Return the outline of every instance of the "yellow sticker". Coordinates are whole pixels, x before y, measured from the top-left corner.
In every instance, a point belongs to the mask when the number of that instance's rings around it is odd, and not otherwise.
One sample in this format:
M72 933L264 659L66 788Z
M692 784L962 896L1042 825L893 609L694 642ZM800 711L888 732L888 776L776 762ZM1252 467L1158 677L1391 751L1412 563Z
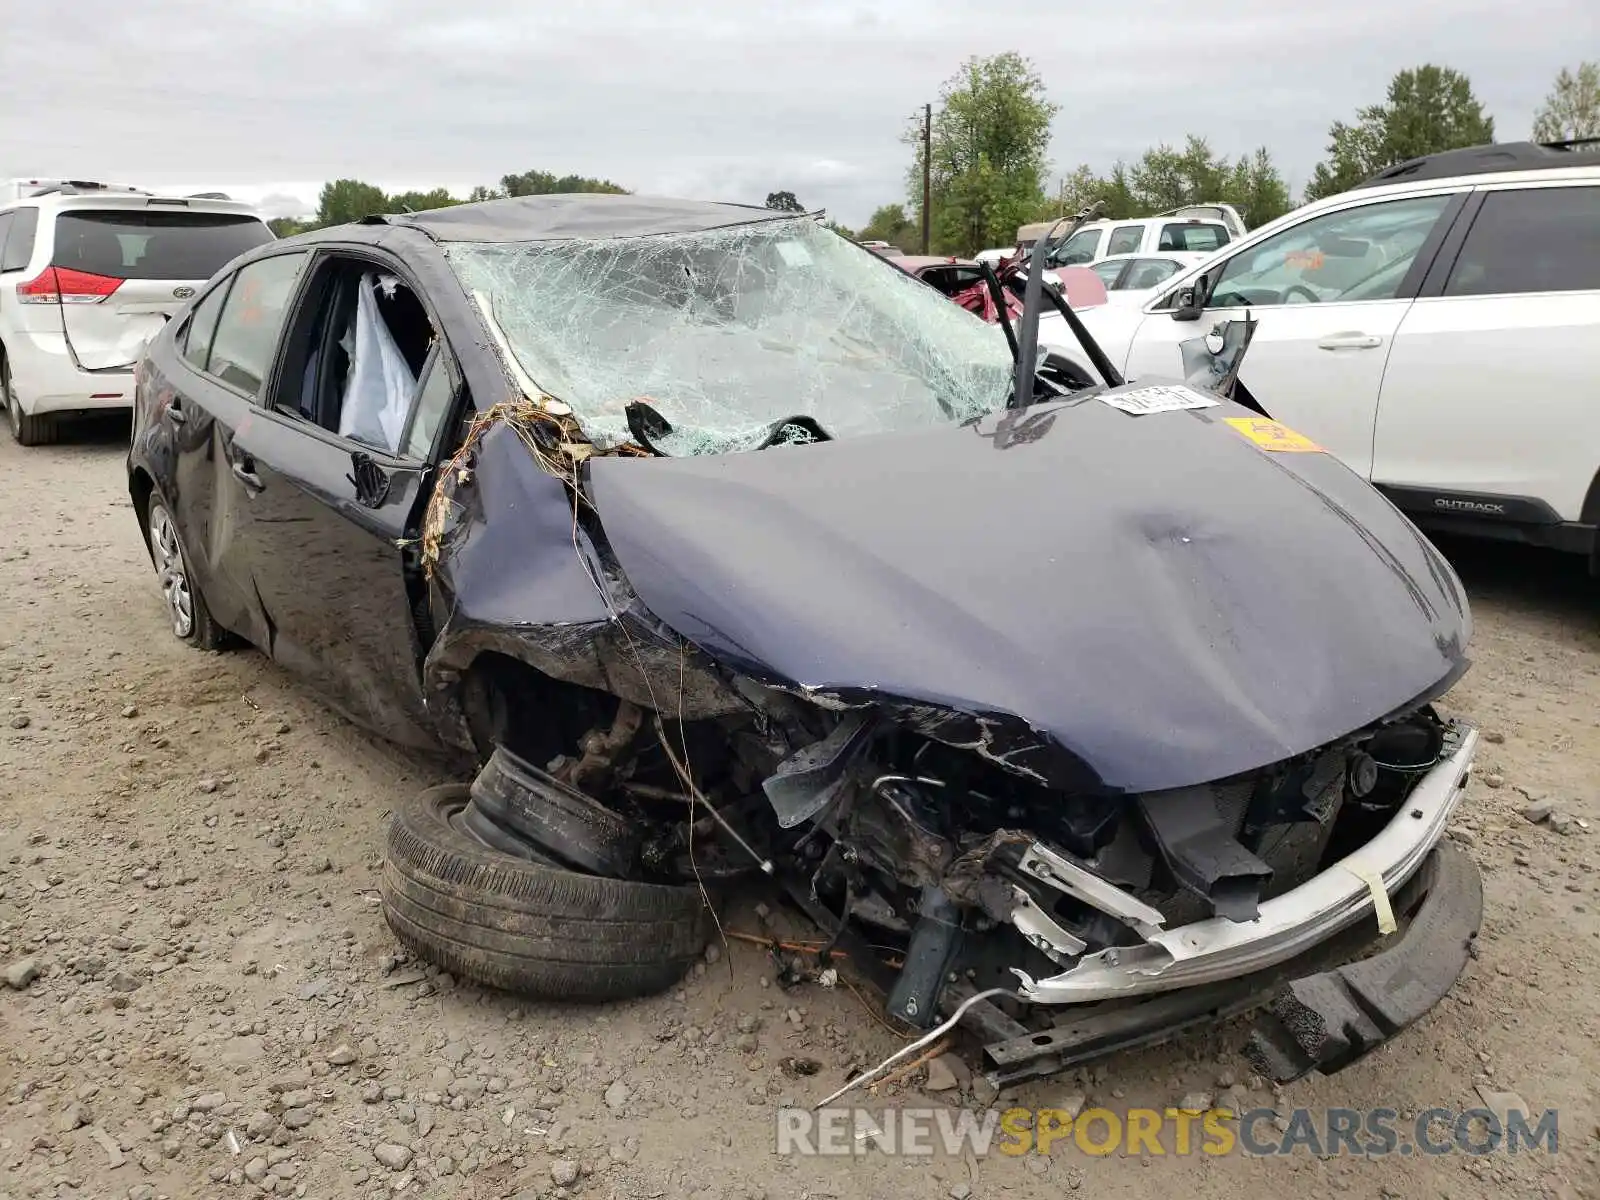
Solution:
M1278 422L1265 418L1225 418L1226 422L1244 436L1265 450L1280 452L1322 452L1323 448L1301 434Z

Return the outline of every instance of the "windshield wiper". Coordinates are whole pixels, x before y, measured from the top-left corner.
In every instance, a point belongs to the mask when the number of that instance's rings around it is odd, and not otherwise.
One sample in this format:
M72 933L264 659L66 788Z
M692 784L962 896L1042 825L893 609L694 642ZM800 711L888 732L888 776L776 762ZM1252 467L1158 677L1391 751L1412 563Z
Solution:
M1013 392L1007 403L1008 408L1025 407L1032 399L1038 359L1038 329L1044 295L1043 276L1046 261L1053 249L1069 240L1081 226L1098 214L1104 203L1097 201L1080 210L1072 219L1072 225L1057 239L1055 233L1069 218L1063 218L1035 243L1030 254L1029 269L1024 291L1024 309L1019 321L1014 344L1016 367ZM1123 381L1120 375L1062 297L1051 291L1050 302L1061 314L1095 368L1110 386L1117 386Z

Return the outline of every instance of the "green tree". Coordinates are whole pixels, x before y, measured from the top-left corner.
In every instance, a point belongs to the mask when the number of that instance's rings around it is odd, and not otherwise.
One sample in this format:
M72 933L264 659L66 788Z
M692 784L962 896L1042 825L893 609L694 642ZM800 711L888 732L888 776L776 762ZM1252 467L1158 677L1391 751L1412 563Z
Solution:
M841 236L853 241L862 240L862 236L847 226L834 220L830 219L823 222L825 228Z
M1353 126L1337 121L1329 129L1328 159L1317 166L1305 193L1307 201L1342 192L1388 167L1423 155L1494 142L1494 123L1472 91L1468 77L1455 70L1430 64L1399 72L1390 83L1385 103L1359 109Z
M463 202L451 195L447 189L440 187L427 192L409 191L388 197L388 210L396 212L418 212L452 206Z
M532 170L523 173L506 175L500 181L502 195L515 197L552 194L591 193L626 194L626 189L610 181L572 175L556 176L547 172Z
M283 238L291 237L316 227L314 221L304 221L290 217L271 218L267 223L270 229L276 237Z
M1062 179L1060 187L1055 197L1043 200L1033 214L1033 220L1043 221L1071 215L1096 202L1101 205L1101 216L1112 220L1140 215L1140 207L1133 193L1126 165L1118 161L1107 176L1101 177L1087 164L1082 164Z
M382 189L361 181L350 179L339 179L325 184L321 190L316 221L319 226L335 225L359 221L365 217L389 211L388 199Z
M1278 217L1292 208L1288 187L1265 146L1232 162L1215 154L1204 139L1190 134L1182 151L1163 144L1148 150L1131 169L1120 161L1103 177L1085 163L1063 178L1057 196L1041 202L1032 217L1040 221L1071 215L1098 201L1102 217L1112 220L1150 216L1179 207L1218 202L1233 204L1250 229Z
M767 195L765 202L765 207L773 210L796 213L805 211L803 206L792 192L784 190L772 192Z
M1217 201L1223 195L1231 174L1227 160L1217 155L1203 137L1190 134L1181 152L1164 143L1147 151L1129 173L1133 199L1140 210L1152 214L1191 204Z
M942 88L931 131L932 241L941 252L971 253L988 246L1011 244L1018 226L1035 213L1042 199L1041 182L1046 171L1050 123L1059 108L1048 100L1043 81L1031 63L1013 51L993 56L969 58ZM909 181L913 209L921 219L923 158L920 127L907 130L906 139L916 150Z
M1600 137L1600 62L1581 62L1575 74L1564 67L1558 75L1551 92L1535 116L1532 133L1533 140L1544 143Z
M1293 206L1287 184L1274 164L1266 147L1260 147L1250 156L1241 156L1233 165L1220 197L1238 210L1247 228L1254 228L1287 213Z
M914 253L920 246L920 225L907 214L904 205L896 203L882 206L875 210L866 225L859 230L858 239L862 241L885 241L907 253Z

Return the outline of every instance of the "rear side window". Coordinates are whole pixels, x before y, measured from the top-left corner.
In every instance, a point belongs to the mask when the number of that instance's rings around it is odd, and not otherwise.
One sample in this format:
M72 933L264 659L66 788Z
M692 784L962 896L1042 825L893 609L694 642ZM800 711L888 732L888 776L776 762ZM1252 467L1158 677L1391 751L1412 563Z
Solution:
M1107 256L1111 256L1136 252L1141 249L1143 227L1138 225L1115 228L1112 232L1107 251Z
M235 256L273 240L270 230L260 220L244 215L136 210L68 211L56 217L53 265L116 279L207 280Z
M218 317L228 290L228 284L224 282L206 295L196 306L190 318L184 341L183 356L196 370L207 371L214 333L218 322Z
M26 268L33 254L39 209L30 206L11 210L12 221L10 229L4 240L3 258L0 258L0 271L9 272Z
M1095 264L1090 269L1099 276L1108 289L1113 288L1117 280L1127 265L1126 260L1103 261Z
M1584 186L1488 192L1444 287L1444 295L1455 296L1600 290L1600 187Z
M1128 289L1139 290L1157 287L1178 270L1181 264L1168 259L1141 259L1136 261L1130 270L1127 285Z
M213 334L207 367L208 373L253 396L258 396L273 359L287 309L308 256L305 252L278 255L247 264L235 276Z
M1214 224L1182 223L1162 226L1157 250L1168 251L1209 252L1217 249L1230 239L1224 226Z

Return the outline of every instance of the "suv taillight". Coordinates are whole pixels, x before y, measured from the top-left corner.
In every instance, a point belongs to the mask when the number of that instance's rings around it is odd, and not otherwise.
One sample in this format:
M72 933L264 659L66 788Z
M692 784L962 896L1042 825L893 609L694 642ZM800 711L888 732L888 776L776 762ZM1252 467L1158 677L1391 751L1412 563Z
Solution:
M87 304L100 303L115 292L123 280L62 267L49 266L36 278L17 285L16 290L19 304Z

